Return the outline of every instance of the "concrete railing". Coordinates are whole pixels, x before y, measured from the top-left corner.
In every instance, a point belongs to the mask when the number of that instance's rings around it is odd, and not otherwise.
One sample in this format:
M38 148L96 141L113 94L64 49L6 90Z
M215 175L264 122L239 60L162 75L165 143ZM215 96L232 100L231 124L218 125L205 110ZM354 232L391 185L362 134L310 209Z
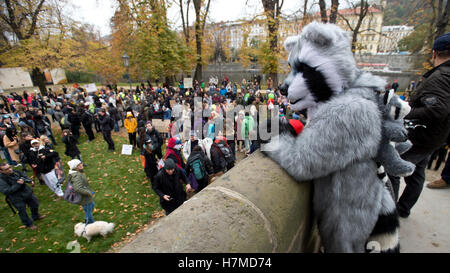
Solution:
M118 251L123 253L138 252L148 253L152 252L187 253L205 252L226 253L258 253L317 252L319 243L318 234L316 226L312 220L311 184L309 182L297 183L290 176L268 157L257 151L190 199L176 210L147 230L140 234L130 243Z

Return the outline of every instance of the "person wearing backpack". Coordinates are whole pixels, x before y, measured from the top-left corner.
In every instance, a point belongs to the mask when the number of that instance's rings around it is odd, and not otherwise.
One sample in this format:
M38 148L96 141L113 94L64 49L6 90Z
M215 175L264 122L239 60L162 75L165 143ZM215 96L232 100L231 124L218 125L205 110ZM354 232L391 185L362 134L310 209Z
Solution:
M199 192L208 185L209 177L214 171L212 165L212 163L207 157L200 146L196 145L192 150L191 154L190 154L185 167L186 172L188 176L192 173L197 181L198 185L196 192Z
M229 170L234 167L235 159L234 155L231 150L231 148L227 143L227 139L223 136L217 136L215 141L216 145L216 149L219 148L219 150L225 160L226 164L226 170Z
M85 213L85 223L88 224L95 222L92 214L95 206L94 199L95 192L92 189L85 174L84 173L84 169L83 164L79 159L74 159L70 161L69 160L68 164L70 168L68 176L68 182L72 183L75 192L81 195L81 199L80 203Z

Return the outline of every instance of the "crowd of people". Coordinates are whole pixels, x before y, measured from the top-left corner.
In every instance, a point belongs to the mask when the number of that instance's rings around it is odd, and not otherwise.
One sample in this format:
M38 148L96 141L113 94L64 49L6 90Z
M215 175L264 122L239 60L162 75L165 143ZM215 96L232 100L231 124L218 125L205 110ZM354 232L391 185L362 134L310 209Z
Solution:
M62 185L65 178L60 155L55 150L55 145L65 145L65 154L72 159L69 173L72 178L77 170L87 166L83 161L82 154L78 148L81 133L85 133L89 142L96 138L94 131L101 133L109 151L115 151L115 143L110 133L120 131L121 126L128 133L130 145L140 153L146 175L155 191L160 197L162 206L168 214L186 200L186 191L199 192L214 179L232 168L236 161L236 152L241 152L247 155L259 148L257 133L258 107L262 105L269 109L276 105L280 106L280 116L284 116L289 111L287 99L280 94L279 90L271 90L274 82L269 79L269 92L260 91L260 76L248 81L244 79L238 87L237 83L233 83L225 76L220 84L211 79L206 88L205 83L195 81L192 88L185 88L182 82L176 87L158 84L154 86L149 82L140 84L131 90L126 90L113 85L108 85L97 92L88 92L76 84L70 88L64 87L56 92L50 89L45 96L37 92L29 94L26 90L21 96L15 92L7 94L0 90L0 145L8 166L14 167L14 173L19 177L27 177L27 165L32 169L34 179L43 185L47 185L56 196L56 200L62 199L64 195ZM232 128L225 128L227 113L238 105L247 106L247 112L243 109L231 117L235 122ZM92 223L93 200L88 196L84 205L86 223ZM170 122L166 133L161 133L152 124L155 119ZM180 179L186 183L186 189L170 186ZM54 132L58 126L61 130L61 143L57 143ZM32 220L23 216L23 224L33 228ZM196 120L194 113L200 109L201 117Z
M259 120L268 118L267 112L261 113L261 109L279 109L278 116L283 118L300 120L302 124L306 124L306 112L295 113L290 110L287 98L283 96L270 77L266 81L267 89L261 90L261 77L256 76L251 80L242 79L241 83L232 82L225 76L220 83L217 78L211 77L207 83L194 81L191 88L186 88L181 80L178 86L170 86L166 84L153 86L149 81L129 90L112 85L108 85L95 92L88 92L76 84L69 88L64 87L57 93L50 89L45 96L37 92L32 94L25 91L22 96L16 93L0 94L0 142L3 153L8 165L22 170L22 175L26 176L27 164L31 167L34 176L41 184L45 184L61 199L63 195L61 178L58 174L62 167L61 158L54 148L57 143L53 133L52 122L62 130L62 142L65 146L65 154L77 162L77 166L71 166L71 173L80 165L86 167L78 146L82 127L90 142L95 139L94 131L101 133L109 151L115 151L116 147L111 133L120 131L121 126L128 134L129 142L135 151L139 151L145 173L167 214L171 212L186 200L186 192L192 191L199 192L209 184L212 180L233 168L236 161L236 152L242 152L246 157L260 147L260 138L257 126ZM161 133L154 127L154 120L169 121L168 129ZM91 209L85 209L87 222L92 222ZM175 182L180 180L186 184L185 190ZM396 80L390 88L399 88ZM233 125L227 127L230 117Z

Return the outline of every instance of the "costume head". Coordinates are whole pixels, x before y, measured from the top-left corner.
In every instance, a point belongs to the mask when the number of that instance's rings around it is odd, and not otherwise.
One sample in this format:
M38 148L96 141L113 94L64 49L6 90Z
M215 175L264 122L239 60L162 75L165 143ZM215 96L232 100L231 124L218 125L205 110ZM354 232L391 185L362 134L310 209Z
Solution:
M304 28L300 36L289 37L284 43L286 50L290 52L288 62L292 70L281 87L281 92L287 96L291 104L291 109L295 111L312 108L321 102L328 101L332 96L340 93L349 86L355 80L358 70L350 46L350 37L344 30L332 24L324 24L313 22Z

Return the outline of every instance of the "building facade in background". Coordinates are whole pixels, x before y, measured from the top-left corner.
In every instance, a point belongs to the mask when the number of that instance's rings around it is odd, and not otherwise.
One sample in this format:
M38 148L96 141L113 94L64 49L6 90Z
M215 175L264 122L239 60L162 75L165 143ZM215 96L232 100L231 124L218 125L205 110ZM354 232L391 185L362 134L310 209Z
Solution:
M250 21L243 20L230 22L223 22L216 24L220 26L220 30L229 47L237 50L242 47L245 37L248 47L252 41L264 41L267 36L267 28L264 19L255 19ZM363 20L359 29L356 43L358 53L363 54L376 54L381 46L382 40L383 12L375 7L370 7L367 14ZM358 23L360 8L355 8L341 9L337 18L337 24L352 35L353 31ZM283 42L287 37L301 33L302 18L280 18L279 35L280 42ZM316 13L312 20L320 21L320 14Z
M379 52L386 53L395 52L399 52L398 47L398 42L409 35L414 31L414 27L410 26L383 26L382 28L382 32L381 39L379 47Z

